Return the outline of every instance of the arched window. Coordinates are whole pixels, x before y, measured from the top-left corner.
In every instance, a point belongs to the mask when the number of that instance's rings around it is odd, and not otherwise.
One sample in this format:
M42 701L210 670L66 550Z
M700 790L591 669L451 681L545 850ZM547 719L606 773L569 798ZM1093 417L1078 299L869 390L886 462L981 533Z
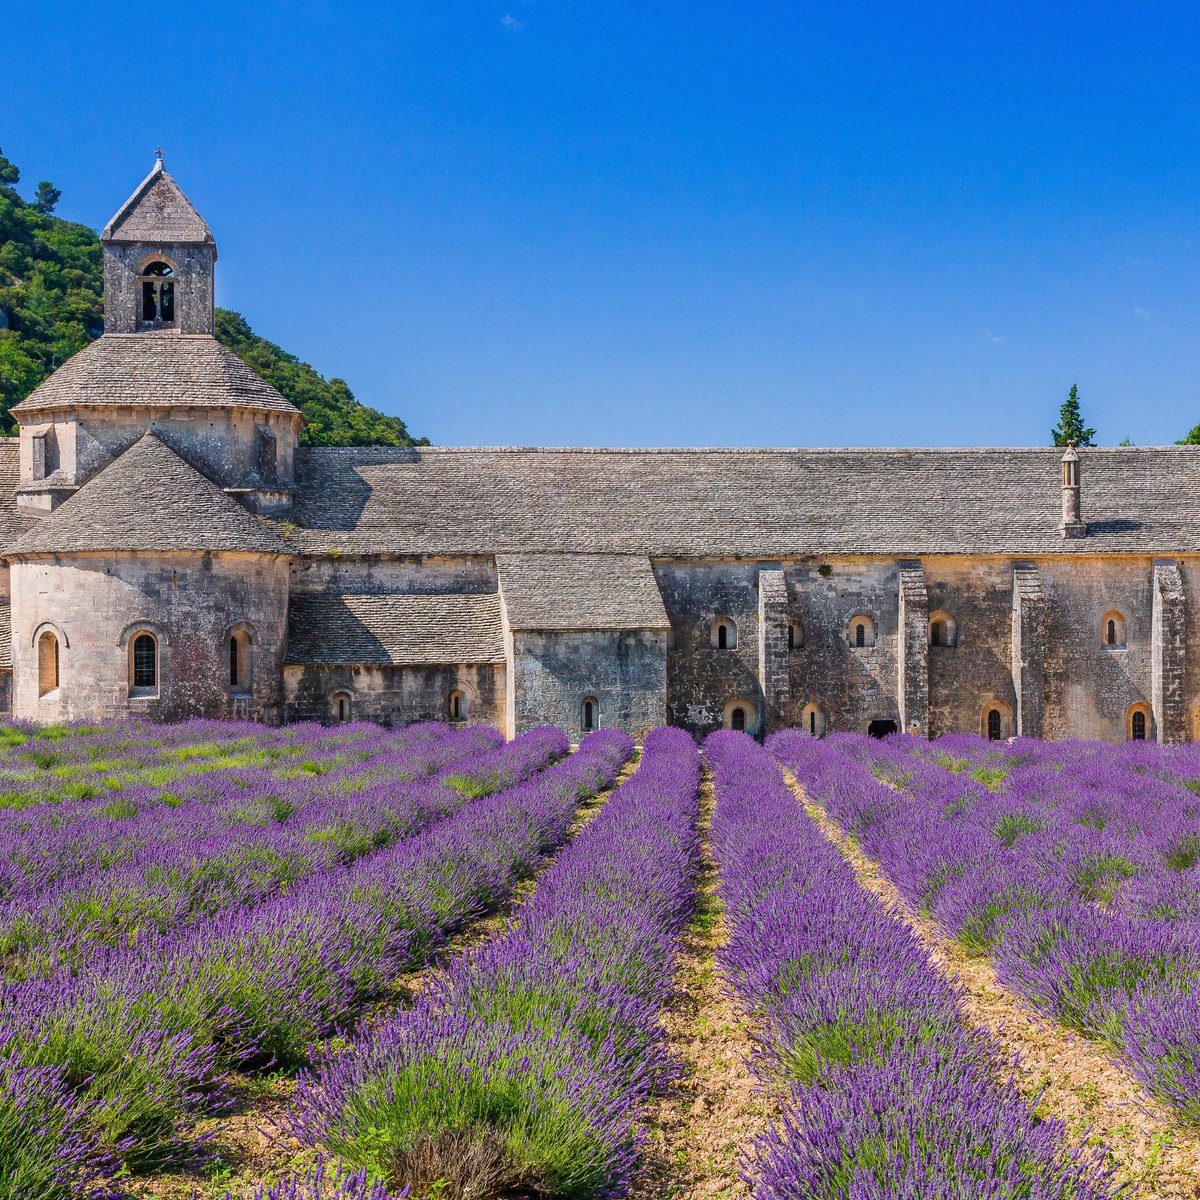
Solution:
M345 723L351 720L352 712L352 698L349 692L343 690L334 693L331 699L331 711L334 722Z
M175 309L174 272L170 264L162 261L152 261L143 268L140 279L142 294L142 324L162 325L175 323Z
M136 635L131 644L131 687L134 694L150 694L158 689L158 665L157 642L153 635L144 632Z
M797 621L789 621L788 626L788 650L795 650L804 647L804 632L803 625Z
M1101 642L1107 650L1123 650L1126 646L1126 626L1125 619L1122 613L1116 610L1110 610L1101 618Z
M251 656L251 639L246 631L236 631L230 635L228 646L228 671L230 688L235 692L248 693L251 689Z
M992 741L1002 741L1012 735L1012 711L1009 705L998 699L993 699L984 706L981 716L981 735Z
M848 636L849 644L854 648L858 649L874 647L876 641L875 625L871 616L861 614L851 618L848 628Z
M597 701L592 696L583 700L581 711L581 727L584 732L591 732L599 727L599 709Z
M815 703L809 703L803 710L801 716L801 727L814 737L821 737L826 731L826 717L820 706Z
M746 726L746 717L745 710L740 706L734 708L730 715L730 729L738 731L744 731Z
M1148 740L1150 732L1150 724L1148 706L1143 703L1131 706L1127 714L1127 736L1129 740L1141 741Z
M957 643L957 632L955 620L948 613L941 611L936 611L930 614L929 623L929 644L933 647L954 647Z
M711 631L711 646L721 650L732 650L737 648L737 630L736 623L729 617L719 617L714 621Z
M459 721L465 719L466 713L465 695L461 689L454 689L448 697L447 714L449 721Z
M39 636L37 645L38 656L38 675L39 697L45 696L58 689L60 669L59 646L58 638L53 632L46 630Z

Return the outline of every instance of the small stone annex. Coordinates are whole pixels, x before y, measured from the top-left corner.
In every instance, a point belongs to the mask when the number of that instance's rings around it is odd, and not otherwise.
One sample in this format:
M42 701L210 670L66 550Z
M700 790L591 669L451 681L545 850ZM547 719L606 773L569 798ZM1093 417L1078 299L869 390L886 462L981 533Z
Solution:
M1200 609L1187 601L1200 587L1200 451L1195 448L814 450L581 450L525 448L302 448L300 412L213 337L214 236L160 161L103 231L107 330L15 407L20 437L0 439L0 540L4 558L0 645L0 706L22 721L224 717L272 721L481 721L512 733L550 721L576 734L605 724L638 732L667 720L699 734L715 728L947 732L1179 742L1200 736Z

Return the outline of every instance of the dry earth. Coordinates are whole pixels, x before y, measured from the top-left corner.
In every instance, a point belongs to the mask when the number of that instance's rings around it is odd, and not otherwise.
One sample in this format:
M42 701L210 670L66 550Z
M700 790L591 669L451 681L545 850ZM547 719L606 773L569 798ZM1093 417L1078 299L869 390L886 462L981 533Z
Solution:
M232 1082L233 1106L228 1114L200 1122L199 1133L213 1135L204 1155L183 1169L126 1183L136 1200L222 1200L228 1194L250 1197L261 1184L270 1184L313 1167L318 1154L287 1135L284 1127L295 1084L287 1075L258 1078L235 1077ZM406 1008L444 965L460 954L496 938L517 923L520 909L533 893L538 877L555 858L548 854L533 875L521 882L501 908L468 924L448 940L432 963L395 981L390 994L368 1011L360 1021L360 1029L368 1028L400 1008ZM568 836L571 840L593 819L612 792L637 769L641 751L637 751L619 774L613 787L582 803Z
M698 882L699 896L697 913L687 927L678 966L675 999L663 1018L672 1054L683 1064L685 1074L669 1094L658 1099L651 1110L647 1164L632 1191L633 1200L707 1200L748 1197L751 1191L738 1176L739 1150L764 1129L775 1110L775 1101L761 1089L746 1065L753 1048L747 1019L735 1003L714 958L726 935L715 885L717 873L707 835L714 804L711 781L706 771L702 795L703 862Z
M1038 1111L1065 1122L1070 1137L1105 1147L1119 1181L1130 1185L1129 1196L1144 1200L1197 1200L1200 1196L1200 1139L1094 1044L1039 1015L999 982L988 959L972 954L939 931L934 923L911 908L875 861L869 858L805 792L790 772L785 772L789 785L828 838L838 847L864 888L914 932L939 970L964 988L967 1019L989 1031L1007 1052L1018 1058L1015 1080L1025 1096L1038 1098Z

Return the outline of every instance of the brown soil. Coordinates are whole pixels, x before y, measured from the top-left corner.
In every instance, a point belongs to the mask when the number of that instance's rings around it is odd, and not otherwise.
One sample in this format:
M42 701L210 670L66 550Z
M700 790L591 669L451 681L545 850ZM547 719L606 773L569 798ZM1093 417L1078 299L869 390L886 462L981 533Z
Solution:
M717 872L707 837L714 801L707 769L702 792L701 821L703 853L697 913L686 929L677 971L676 998L661 1020L668 1034L670 1051L683 1064L685 1073L676 1087L653 1104L648 1121L651 1136L644 1169L632 1188L632 1200L704 1200L748 1197L751 1191L738 1175L739 1150L765 1129L776 1108L773 1098L763 1092L746 1065L753 1048L748 1021L734 1001L716 963L715 954L726 938L721 906L715 888Z
M1020 1057L1014 1080L1024 1095L1038 1098L1037 1111L1065 1122L1069 1136L1105 1149L1120 1182L1130 1184L1129 1196L1145 1200L1196 1200L1200 1195L1200 1138L1160 1102L1150 1096L1098 1046L1039 1015L999 982L988 959L972 954L939 931L934 922L913 910L874 860L867 857L805 792L790 772L785 772L789 786L853 869L861 885L916 934L935 966L964 989L967 1020L988 1030L1009 1054Z
M296 1083L288 1076L268 1076L256 1079L233 1077L233 1108L228 1114L199 1123L199 1134L212 1133L205 1157L176 1171L130 1181L130 1195L142 1200L223 1200L227 1193L249 1197L257 1187L312 1168L318 1158L317 1152L302 1145L283 1131ZM521 881L499 909L468 924L446 941L429 964L396 980L387 996L360 1017L359 1029L367 1029L400 1008L406 1008L446 964L460 954L500 936L516 923L519 910L533 893L538 877L554 860L554 854L547 855L532 876ZM568 842L590 823L613 791L637 769L641 752L636 750L610 789L582 802L569 833Z

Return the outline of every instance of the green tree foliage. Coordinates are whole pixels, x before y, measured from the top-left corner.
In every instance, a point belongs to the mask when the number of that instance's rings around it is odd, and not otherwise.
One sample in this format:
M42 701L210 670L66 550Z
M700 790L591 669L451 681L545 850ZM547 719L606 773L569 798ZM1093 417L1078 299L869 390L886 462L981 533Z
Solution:
M1077 385L1073 384L1066 402L1061 406L1059 425L1051 431L1054 447L1065 447L1071 442L1083 447L1094 446L1095 428L1084 427Z
M1175 444L1180 445L1200 445L1200 424L1198 424L1182 439Z
M33 202L25 202L15 189L21 172L0 150L0 430L11 426L8 414L36 385L103 331L103 272L101 247L95 230L51 215L62 193L47 181L39 182ZM326 379L296 357L255 334L240 314L216 309L216 336L301 410L306 419L301 442L310 445L427 445L427 439L412 440L403 421L359 404L344 379Z
M351 446L360 445L427 445L428 439L412 440L403 421L383 414L358 402L346 382L339 378L325 379L310 366L254 332L239 313L216 309L215 335L304 413L306 421L301 440L303 444Z

